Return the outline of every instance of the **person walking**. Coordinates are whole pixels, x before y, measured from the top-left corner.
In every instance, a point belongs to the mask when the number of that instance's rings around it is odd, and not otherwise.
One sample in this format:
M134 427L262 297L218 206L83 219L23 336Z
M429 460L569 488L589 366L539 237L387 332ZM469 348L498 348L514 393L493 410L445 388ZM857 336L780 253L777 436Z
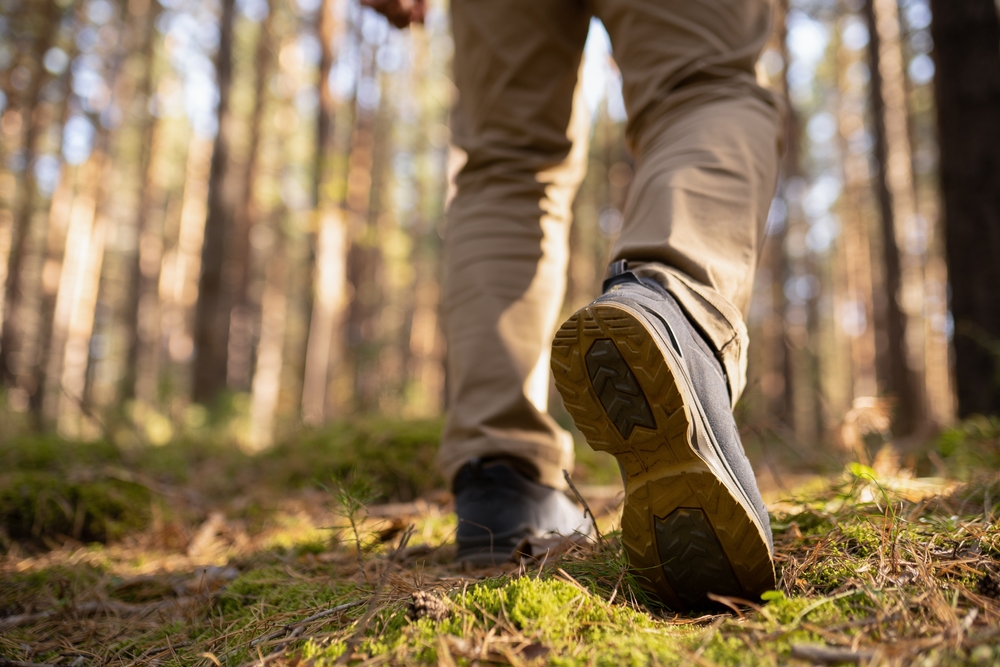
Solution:
M642 585L674 609L702 606L710 593L751 599L776 586L768 516L731 412L745 385L747 332L744 321L779 164L780 102L756 82L755 62L770 33L773 0L450 0L457 98L452 117L453 143L467 155L447 217L442 302L447 343L448 409L438 460L456 495L458 558L481 564L506 559L520 540L532 534L589 532L590 521L564 494L563 470L573 469L572 439L547 412L550 367L567 409L590 445L618 458L625 484L621 542ZM622 76L629 147L635 159L635 173L602 295L556 329L565 290L571 205L585 172L589 123L579 84L582 52L593 15L606 26ZM363 0L400 28L424 18L425 0Z

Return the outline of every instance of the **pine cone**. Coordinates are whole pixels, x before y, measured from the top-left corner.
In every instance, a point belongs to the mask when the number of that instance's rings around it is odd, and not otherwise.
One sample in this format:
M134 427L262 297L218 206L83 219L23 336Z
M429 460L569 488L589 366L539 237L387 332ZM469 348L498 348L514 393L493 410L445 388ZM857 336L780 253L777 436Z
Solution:
M414 591L409 606L407 616L411 621L415 621L425 617L435 621L441 621L448 617L450 613L444 600L429 591Z
M977 583L977 592L982 595L993 598L1000 598L1000 578L989 573L984 573L979 579Z

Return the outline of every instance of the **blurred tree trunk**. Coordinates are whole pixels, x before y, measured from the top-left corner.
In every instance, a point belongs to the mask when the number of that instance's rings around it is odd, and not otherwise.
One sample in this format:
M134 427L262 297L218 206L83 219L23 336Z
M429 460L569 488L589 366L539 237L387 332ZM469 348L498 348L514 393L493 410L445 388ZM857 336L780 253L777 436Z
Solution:
M150 405L156 403L161 351L161 307L159 291L165 244L165 226L171 201L161 174L162 167L158 164L163 160L167 142L165 127L155 122L149 141L149 161L142 175L137 242L131 275L130 293L125 304L125 324L130 330L120 393L124 400L132 398Z
M367 392L367 373L376 333L371 327L373 323L372 310L381 294L381 286L378 282L378 251L377 240L369 223L374 153L377 138L374 131L374 110L362 107L358 93L359 86L372 76L374 68L374 47L365 44L360 15L354 25L354 39L360 51L361 66L353 100L349 103L354 111L347 147L347 169L342 202L346 215L349 245L346 257L347 282L353 295L345 311L345 352L340 377L331 380L350 383L350 394L355 408L362 410L368 407L359 397Z
M267 0L268 13L261 25L256 47L254 74L253 105L249 122L249 145L242 175L242 190L236 212L232 234L233 301L228 346L227 384L231 390L248 391L251 387L253 352L253 334L259 314L249 300L252 260L251 231L259 216L259 206L255 187L260 166L260 151L267 101L267 84L271 78L274 46L273 33L276 10L273 0Z
M785 123L785 138L787 142L784 158L784 179L780 186L783 200L787 203L787 217L783 230L777 235L771 270L775 280L773 297L776 310L774 317L781 326L772 331L771 343L775 348L776 361L783 364L783 395L776 392L775 409L784 413L794 433L794 438L799 448L808 448L818 441L822 428L823 415L822 404L823 399L819 365L816 355L817 312L815 294L802 295L798 285L815 285L817 268L805 245L807 222L802 206L806 188L800 157L801 124L793 108L787 108ZM786 65L781 84L787 95L787 64L792 62L787 43L788 33L783 20L779 27L782 37L780 44L782 57ZM778 16L787 16L787 3L783 2ZM789 296L790 292L798 295L794 300ZM794 242L795 251L789 250Z
M83 380L89 355L89 343L106 235L106 219L100 212L111 161L104 151L104 140L100 140L88 160L82 167L76 194L71 207L66 235L64 257L55 305L54 320L46 373L51 385L44 398L43 414L48 422L59 422L60 432L71 437L80 436L71 417L79 413L83 398Z
M38 425L42 425L44 420L43 412L48 376L50 346L53 330L57 293L64 259L65 239L69 222L69 214L74 196L77 168L64 163L61 167L59 183L50 203L45 234L46 239L42 251L42 266L39 317L40 329L31 371L35 379L35 389L30 398L30 407ZM67 91L62 98L58 115L59 121L64 128L70 114L70 95L68 91L73 85L72 68L67 68L66 79ZM75 18L77 30L85 21L82 10L78 7ZM68 54L70 61L77 56L76 41Z
M33 169L38 140L45 128L38 113L43 85L49 77L43 66L43 58L53 42L62 12L55 0L32 3L40 19L41 33L34 36L32 52L28 59L31 75L21 105L22 133L20 150L23 167L19 191L19 200L13 220L9 253L7 257L6 278L0 305L2 328L0 335L0 382L9 387L14 386L23 370L17 356L20 351L22 331L18 310L21 302L21 281L31 223L36 209L37 187ZM30 394L34 393L33 378L24 378L20 380L30 384L22 389Z
M867 157L862 151L852 151L850 141L853 136L864 131L862 88L854 83L848 73L859 60L858 55L841 42L838 47L837 66L840 97L838 108L838 141L842 155L844 182L840 215L843 221L843 238L846 299L838 316L848 324L851 353L853 400L873 397L877 394L876 360L871 253L864 204L870 178Z
M336 34L333 0L323 0L320 10L319 34L321 46L319 77L320 106L317 121L317 143L314 166L314 199L317 209L317 226L314 250L312 301L304 374L302 404L303 419L310 424L322 424L328 411L339 412L341 397L338 392L328 395L330 373L338 374L344 345L343 332L343 311L345 300L346 276L347 232L344 213L338 200L336 179L344 177L343 170L335 167L339 158L336 132L336 106L330 86L330 74L334 59L333 41Z
M373 157L376 140L370 111L359 111L352 135L347 184L347 205L351 242L347 259L348 282L353 286L353 297L347 310L347 346L352 367L349 371L352 375L355 404L361 410L371 407L368 401L370 380L368 372L373 355L377 332L373 327L373 312L381 293L379 278L379 254L375 230L368 225L368 214L372 181Z
M162 274L159 289L162 305L160 317L160 338L166 342L166 350L171 363L170 373L165 379L179 386L187 379L194 346L192 332L191 312L198 298L198 283L203 245L208 193L208 182L211 169L213 141L192 131L188 142L179 215L175 218L168 215L164 244L168 249L163 258L160 270Z
M99 115L88 177L79 190L73 206L82 210L78 221L71 216L70 225L76 224L74 243L67 242L59 293L55 299L69 299L63 333L63 349L55 351L57 360L61 352L61 367L54 364L48 377L58 381L55 413L49 418L55 418L63 435L74 438L96 436L99 426L91 420L91 395L96 359L92 351L92 344L102 325L107 325L104 335L110 334L111 325L107 318L98 319L98 307L103 294L103 311L109 312L115 296L109 286L120 282L105 274L104 269L118 255L105 253L112 213L105 207L108 192L123 187L118 183L125 171L114 167L124 162L128 154L122 150L118 132ZM106 79L110 94L102 110L130 108L137 92L137 82L131 69L126 66L126 59L143 41L143 27L129 20L125 2L119 4L120 15L113 24L117 40L110 49Z
M767 413L778 421L790 425L794 424L793 373L791 358L791 343L787 334L786 317L787 303L783 288L790 275L785 245L789 223L789 211L788 200L783 190L788 179L799 175L799 121L788 100L788 88L787 73L791 60L787 42L787 28L788 0L779 0L775 9L775 42L783 64L779 82L781 95L786 104L783 129L784 141L783 171L784 182L779 185L778 193L785 205L784 219L780 221L780 228L765 239L762 264L767 267L771 280L771 312L766 315L763 345L766 349L770 366L764 377L768 380L761 386L767 403Z
M48 414L56 412L46 405L47 395L51 389L50 372L58 372L58 368L52 365L54 355L58 354L60 364L63 350L55 351L57 334L56 317L59 291L66 261L66 245L78 183L86 180L89 168L86 163L80 167L63 166L58 186L51 200L46 236L44 265L42 275L42 325L37 374L38 382L35 393L30 396L30 406L38 425L43 426L47 420ZM65 344L63 339L58 345Z
M863 11L869 29L870 95L875 144L874 150L879 170L874 182L882 221L882 241L886 298L885 318L888 337L887 355L889 372L885 391L895 399L894 433L898 436L911 435L927 424L923 375L923 292L922 259L906 247L906 240L916 220L901 46L899 39L900 28L895 0L866 0Z
M155 23L159 11L156 0L117 0L120 6L119 37L109 74L111 98L106 111L117 108L122 117L142 119L136 123L105 123L102 116L102 127L109 125L107 145L111 167L108 175L115 181L112 192L136 192L139 196L133 200L141 207L146 173L149 166L156 119L148 108L153 89L153 70ZM119 239L127 229L129 237L140 239L138 224L123 224L137 209L136 205L119 211L117 197L108 197L103 215L109 218L106 232L108 248L96 278L95 311L87 344L90 349L84 377L79 381L82 386L81 396L87 415L99 413L113 405L121 405L121 362L114 358L113 349L128 349L136 335L132 320L123 325L121 317L122 304L129 301L134 288L131 274L135 266L134 255L120 245Z
M287 276L286 241L279 225L275 225L277 239L266 267L265 284L261 308L261 330L257 362L252 382L251 427L249 435L249 445L256 451L272 445L276 410L279 396L287 313L286 300ZM275 217L280 217L282 211L278 210Z
M931 0L936 64L935 84L940 140L940 170L944 204L946 249L952 293L951 308L955 324L955 362L959 415L963 417L976 413L1000 414L1000 238L1000 22L994 0Z
M431 156L436 149L424 130L447 120L428 110L433 102L433 92L427 81L431 80L428 34L421 32L411 34L414 71L420 73L414 88L419 107L418 131L414 133L412 152L417 165L414 172L415 200L410 228L413 241L411 260L415 276L408 319L409 323L404 355L407 376L404 391L404 411L407 416L426 417L440 414L443 389L443 339L439 325L440 291L438 272L439 240L430 211L437 196L449 183L448 175L431 168L435 163ZM576 264L576 274L572 275L571 282L584 283L592 290L596 281L590 254L593 244L587 245L577 237L575 248L579 262L585 265ZM578 224L572 227L579 230L583 227Z
M404 296L412 285L412 268L409 264L410 239L400 228L398 220L391 207L392 157L395 140L393 113L397 93L389 88L387 77L379 75L377 70L372 72L373 79L380 80L381 101L375 113L373 128L375 143L373 148L368 217L368 230L374 265L372 269L376 289L370 297L372 306L367 327L373 334L368 340L372 345L371 362L366 370L367 382L361 386L364 390L359 397L368 410L386 414L398 414L402 406L399 401L403 384L403 364L400 340L407 303L412 297Z
M142 47L143 66L135 103L141 117L139 133L141 140L138 170L140 180L135 224L136 241L125 302L123 320L127 334L124 369L119 386L119 395L126 400L137 397L150 402L153 396L137 394L140 349L155 343L155 335L150 336L149 321L156 307L160 260L162 255L162 232L154 222L159 219L154 209L163 204L161 190L156 187L153 171L155 153L162 139L157 129L157 119L148 109L153 93L156 37L155 24L160 12L159 0L131 0L128 10L134 22L145 18Z
M218 91L217 130L211 162L208 188L207 215L205 223L194 325L194 355L192 398L197 402L206 403L212 401L226 387L228 364L228 346L232 300L231 241L228 237L233 233L237 193L233 186L230 153L234 123L230 106L230 97L233 74L233 28L235 16L235 0L222 0L219 44L216 59L216 82Z

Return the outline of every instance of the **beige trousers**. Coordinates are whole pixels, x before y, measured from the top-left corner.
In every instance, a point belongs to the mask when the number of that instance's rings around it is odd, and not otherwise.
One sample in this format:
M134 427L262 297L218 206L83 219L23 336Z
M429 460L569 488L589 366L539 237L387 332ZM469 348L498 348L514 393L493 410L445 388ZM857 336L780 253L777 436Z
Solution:
M537 466L544 484L563 488L562 469L573 469L572 440L547 413L550 346L565 293L571 206L586 167L589 121L577 83L582 53L592 14L606 26L623 80L623 93L628 115L627 138L636 162L620 235L611 254L664 284L714 345L727 373L734 402L745 385L747 333L743 322L777 173L779 117L777 100L755 82L755 62L770 32L772 0L451 0L458 96L453 115L453 141L468 157L456 179L457 193L449 209L444 252L443 310L446 336L449 410L438 458L447 480L470 458L501 454L523 458Z

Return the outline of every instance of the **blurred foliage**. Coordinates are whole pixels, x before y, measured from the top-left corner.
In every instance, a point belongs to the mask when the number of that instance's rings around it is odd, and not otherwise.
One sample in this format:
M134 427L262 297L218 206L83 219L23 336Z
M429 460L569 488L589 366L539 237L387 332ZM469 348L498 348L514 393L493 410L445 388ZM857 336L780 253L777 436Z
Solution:
M995 470L1000 468L1000 417L975 415L940 433L936 443L936 452L949 473L963 480L968 480L984 470Z

